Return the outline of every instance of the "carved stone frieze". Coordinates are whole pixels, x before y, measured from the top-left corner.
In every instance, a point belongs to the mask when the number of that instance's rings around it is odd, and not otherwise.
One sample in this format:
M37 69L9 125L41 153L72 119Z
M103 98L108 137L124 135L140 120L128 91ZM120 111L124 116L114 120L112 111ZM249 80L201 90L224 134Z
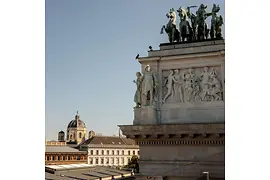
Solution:
M166 70L162 71L163 86L162 89L162 103L168 102L179 103L187 102L206 101L223 101L223 90L221 80L220 67L203 67L199 68L179 69L174 69Z

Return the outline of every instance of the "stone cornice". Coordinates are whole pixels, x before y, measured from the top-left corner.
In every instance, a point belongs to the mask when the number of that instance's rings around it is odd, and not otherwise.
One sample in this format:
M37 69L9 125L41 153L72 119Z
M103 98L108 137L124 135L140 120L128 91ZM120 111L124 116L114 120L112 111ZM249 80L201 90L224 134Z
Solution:
M225 50L216 50L218 51L206 52L196 53L190 54L192 53L186 54L172 55L166 56L162 57L164 56L145 57L142 57L137 60L140 62L140 63L148 61L154 61L161 60L159 61L175 60L186 59L199 57L198 58L213 56L224 56L225 54Z
M161 140L163 139L157 140L138 140L137 143L139 145L224 145L225 143L225 139L223 138L219 139L197 139L191 140L185 139L183 140L175 139Z
M159 139L159 140L166 139L180 139L182 140L207 138L209 139L224 138L225 134L225 125L224 123L222 124L177 124L155 125L119 125L123 133L123 134L127 136L127 138L135 139L137 142L141 140L152 139L150 140Z

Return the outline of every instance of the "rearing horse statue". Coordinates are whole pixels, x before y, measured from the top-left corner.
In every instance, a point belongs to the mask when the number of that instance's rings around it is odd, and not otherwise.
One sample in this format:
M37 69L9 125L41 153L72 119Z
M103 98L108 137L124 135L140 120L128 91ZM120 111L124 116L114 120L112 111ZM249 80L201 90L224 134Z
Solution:
M180 41L182 41L182 42L186 40L187 41L191 41L193 36L193 31L187 19L188 16L186 10L184 8L180 7L179 10L177 10L179 14L180 20L179 27L180 37Z
M210 34L211 38L222 38L221 29L222 24L223 26L223 19L221 15L218 18L217 13L218 13L220 9L219 5L213 4L212 12L211 27Z
M168 35L169 41L171 43L172 43L176 41L179 42L179 32L176 27L176 13L173 8L169 10L171 11L170 12L166 14L167 18L169 18L169 21L166 26L164 25L163 25L161 30L161 34L163 34L163 28Z

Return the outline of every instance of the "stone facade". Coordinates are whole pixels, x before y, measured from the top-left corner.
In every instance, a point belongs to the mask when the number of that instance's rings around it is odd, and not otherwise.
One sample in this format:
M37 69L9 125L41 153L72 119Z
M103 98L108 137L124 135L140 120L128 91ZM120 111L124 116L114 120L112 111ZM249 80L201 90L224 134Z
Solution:
M146 65L150 65L151 69L157 78L158 80L158 85L155 100L155 107L144 106L134 109L134 124L162 124L193 123L199 123L224 122L225 116L225 107L224 103L225 95L225 44L224 40L216 40L198 43L177 44L166 46L162 44L160 50L154 51L149 51L149 56L139 58L139 61L142 65L142 71L144 74ZM172 78L174 79L178 78L179 83L173 82L168 84L169 71L173 71ZM171 93L168 93L168 88L170 88ZM164 99L167 94L169 95L164 101ZM208 72L204 72L206 68Z
M138 59L142 66L142 74L145 74L146 67L151 66L151 72L157 80L153 95L153 103L134 108L134 118L133 125L119 125L124 135L135 140L140 147L140 174L137 179L197 179L202 176L202 172L209 172L210 179L225 179L225 82L225 44L224 40L208 40L208 41L188 43L182 43L160 44L160 50L149 51L148 57L142 57ZM145 95L145 99L149 100L148 95Z

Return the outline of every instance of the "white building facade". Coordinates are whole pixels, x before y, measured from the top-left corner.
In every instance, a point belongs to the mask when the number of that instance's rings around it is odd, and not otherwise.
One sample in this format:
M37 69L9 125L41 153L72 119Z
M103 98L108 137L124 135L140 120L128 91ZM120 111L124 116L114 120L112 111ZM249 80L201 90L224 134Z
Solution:
M139 147L133 140L122 137L110 136L96 136L91 138L90 138L80 145L80 149L88 152L88 163L89 165L98 166L123 166L127 165L130 159L135 155L139 157Z

